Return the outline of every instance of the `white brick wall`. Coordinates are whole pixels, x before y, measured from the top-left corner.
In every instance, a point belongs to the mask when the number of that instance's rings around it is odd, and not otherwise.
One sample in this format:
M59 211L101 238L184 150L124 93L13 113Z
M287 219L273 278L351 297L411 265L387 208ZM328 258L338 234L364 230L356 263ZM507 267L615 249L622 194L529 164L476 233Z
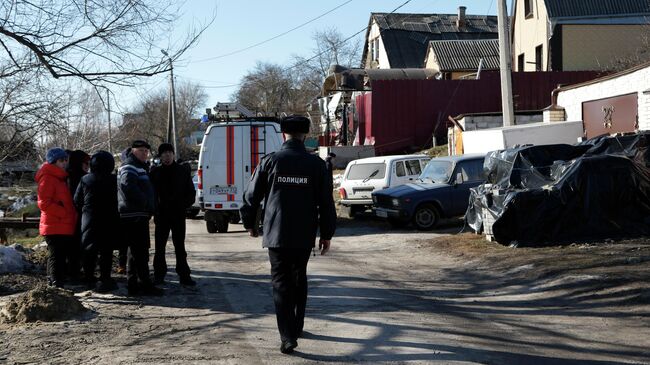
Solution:
M611 79L596 83L562 91L558 95L558 99L557 104L565 109L567 121L579 121L583 119L582 112L582 103L584 102L633 93L637 92L638 98L639 129L644 130L650 130L650 95L644 95L643 91L650 89L650 65L648 67Z

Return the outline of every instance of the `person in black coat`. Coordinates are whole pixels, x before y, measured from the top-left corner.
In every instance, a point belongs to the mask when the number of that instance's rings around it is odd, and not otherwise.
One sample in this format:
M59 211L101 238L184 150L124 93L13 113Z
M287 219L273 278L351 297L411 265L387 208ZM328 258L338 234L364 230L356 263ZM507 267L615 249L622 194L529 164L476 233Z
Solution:
M161 161L161 165L153 168L151 172L150 177L156 193L156 212L154 216L155 228L155 252L153 265L154 269L154 283L162 284L166 275L167 267L165 256L166 245L171 230L176 259L176 271L179 276L179 280L182 285L192 286L196 284L191 278L185 246L186 225L185 221L186 211L194 202L196 192L192 181L190 167L176 163L173 145L164 143L159 146L158 153Z
M68 151L69 160L67 168L68 176L67 183L73 199L77 188L83 176L88 173L90 156L85 152L81 150ZM78 220L76 230L73 238L75 242L67 248L66 256L67 266L67 272L72 282L79 280L80 278L82 254L81 241L81 211L78 210Z
M116 176L113 172L115 167L115 162L112 155L105 151L99 151L92 156L90 163L91 173L82 177L75 194L74 201L78 211L81 212L81 233L82 259L85 279L88 286L99 292L107 292L117 288L115 281L111 279L111 275L114 233L118 231L119 217L117 206L117 183ZM100 280L99 284L95 287L95 280L94 272L99 254Z
M257 216L264 202L263 247L267 247L270 263L276 317L281 340L280 352L287 354L292 352L298 346L297 339L302 335L308 292L308 283L306 273L309 257L315 245L318 230L320 231L319 248L323 256L329 249L331 240L336 228L336 213L331 188L331 177L322 159L307 152L304 143L305 137L309 131L310 119L300 116L291 116L281 119L281 129L286 138L281 150L266 156L255 170L243 195L244 203L240 210L244 226L252 237L258 237Z

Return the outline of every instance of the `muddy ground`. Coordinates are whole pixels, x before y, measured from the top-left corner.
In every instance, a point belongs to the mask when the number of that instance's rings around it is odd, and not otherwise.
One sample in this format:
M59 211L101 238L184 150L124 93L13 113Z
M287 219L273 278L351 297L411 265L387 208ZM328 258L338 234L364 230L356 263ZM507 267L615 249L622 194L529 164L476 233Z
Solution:
M462 227L451 221L439 231L423 233L410 230L394 231L384 224L368 217L355 221L342 221L330 255L312 257L309 265L310 287L305 339L301 339L295 356L280 355L269 281L269 260L258 239L248 238L241 226L233 226L228 234L208 235L201 221L188 221L188 250L193 274L198 282L197 288L181 288L173 271L173 250L167 254L170 271L163 298L127 298L123 277L119 277L121 288L116 293L104 295L80 291L76 294L91 311L74 320L56 323L0 324L0 363L17 364L43 363L126 364L166 363L179 364L228 364L379 363L404 364L650 364L650 240L644 239L539 249L502 247L469 233L456 234ZM0 296L0 302L5 302L14 295Z

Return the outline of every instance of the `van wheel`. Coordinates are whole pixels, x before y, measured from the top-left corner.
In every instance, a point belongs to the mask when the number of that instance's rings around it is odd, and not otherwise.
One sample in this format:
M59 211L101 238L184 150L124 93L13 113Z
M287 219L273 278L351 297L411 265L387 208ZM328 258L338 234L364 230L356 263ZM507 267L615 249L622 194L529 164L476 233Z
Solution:
M213 221L206 221L206 226L208 233L217 233L217 222Z
M228 227L229 223L226 219L222 219L221 221L216 223L216 228L217 232L221 233L225 233L228 231Z
M437 225L439 221L440 214L437 208L431 204L423 204L417 208L413 217L413 223L417 229L425 231L433 229Z

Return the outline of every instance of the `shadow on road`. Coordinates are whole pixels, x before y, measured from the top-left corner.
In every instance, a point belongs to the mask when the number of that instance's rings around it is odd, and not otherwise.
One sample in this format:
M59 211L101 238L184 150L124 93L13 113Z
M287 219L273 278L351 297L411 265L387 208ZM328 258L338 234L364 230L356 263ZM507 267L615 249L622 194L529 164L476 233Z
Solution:
M600 280L572 282L541 286L533 280L526 282L491 273L460 268L446 270L444 275L429 280L393 281L380 275L354 276L310 275L310 297L307 310L307 331L310 321L322 321L349 329L347 337L308 332L307 339L335 344L354 344L355 350L345 354L311 354L298 351L296 355L305 359L323 362L438 361L473 361L490 364L623 364L632 361L647 363L650 358L648 347L622 344L623 340L602 341L574 335L567 327L551 325L567 318L584 317L587 322L592 318L648 318L649 312L632 312L616 306L634 293L627 290L598 296L584 294L617 283ZM248 331L247 320L274 315L269 275L254 275L215 271L193 271L199 279L199 287L193 293L183 289L168 290L166 295L174 298L155 304L172 307L209 309L214 312L238 313L240 318L206 323L204 329L216 326ZM249 262L250 252L239 252L199 259L232 264ZM444 323L423 322L417 325L399 322L400 316L419 316L435 315L446 319ZM229 292L229 301L238 303L235 309L223 300L222 292ZM369 329L372 334L364 338L355 329ZM386 320L367 320L371 313ZM442 337L445 341L432 341L426 339ZM623 359L627 361L593 360L598 359ZM513 332L526 336L513 336ZM137 341L147 341L145 336Z

